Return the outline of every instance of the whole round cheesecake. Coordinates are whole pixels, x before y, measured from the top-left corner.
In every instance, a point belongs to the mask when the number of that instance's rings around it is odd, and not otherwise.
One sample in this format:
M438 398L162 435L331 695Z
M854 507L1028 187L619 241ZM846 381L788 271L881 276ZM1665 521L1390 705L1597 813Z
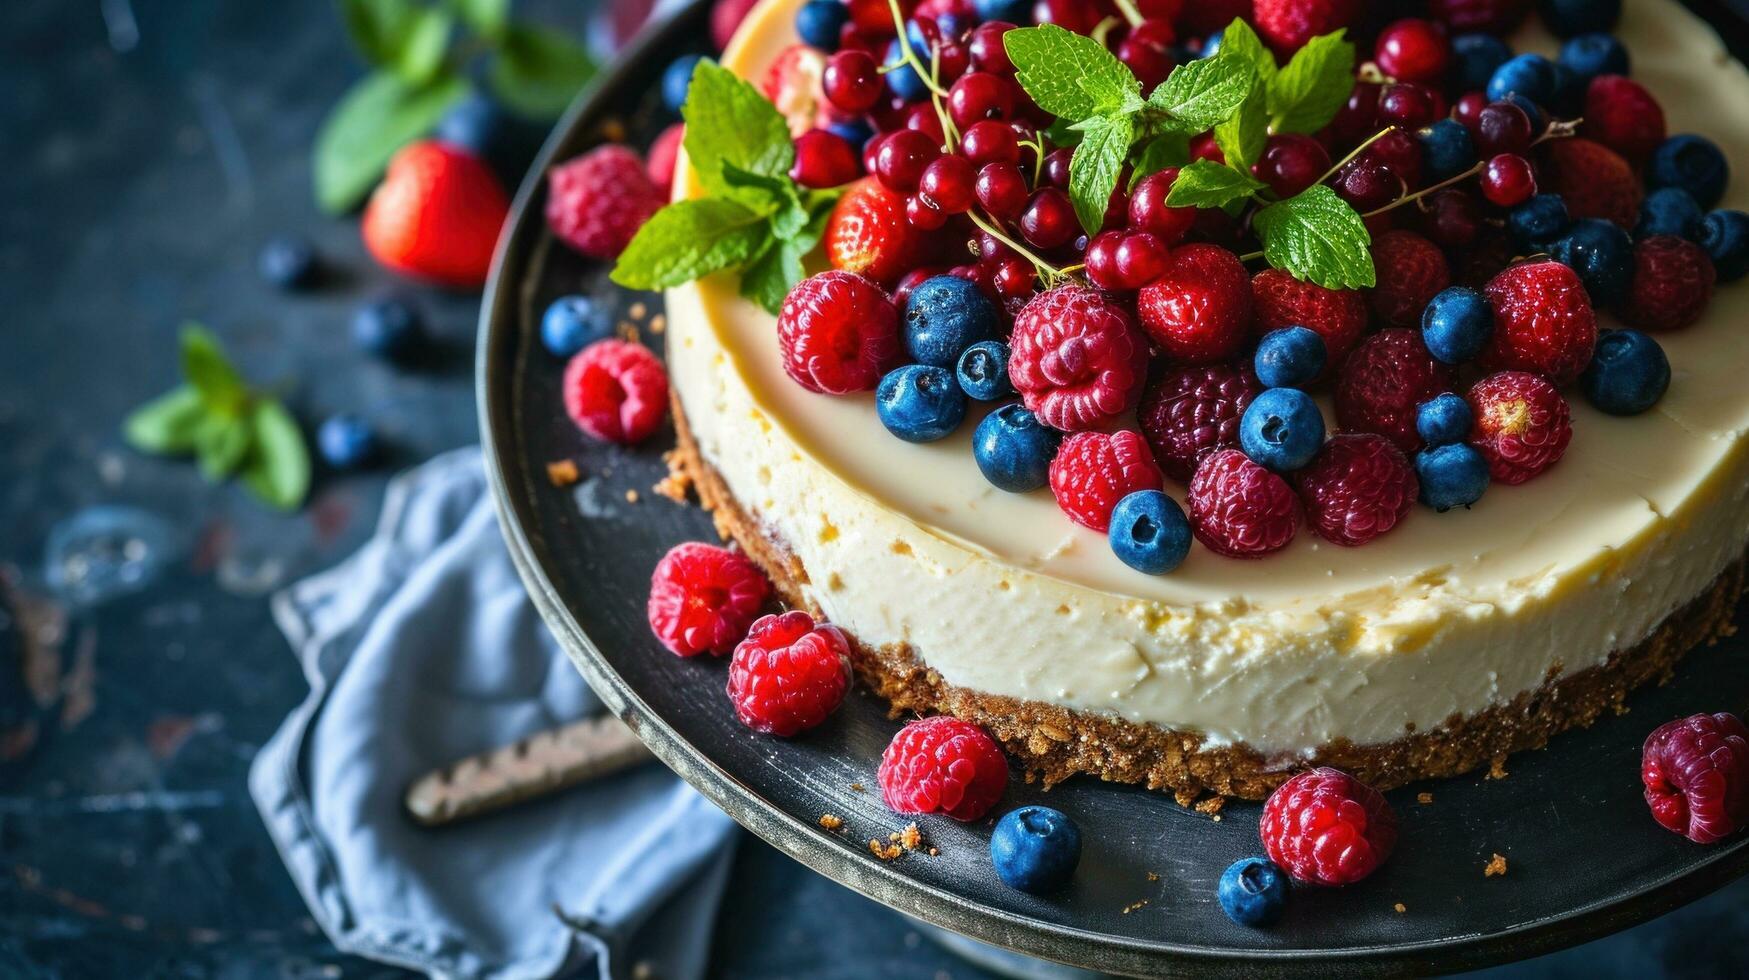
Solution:
M1725 632L1743 584L1741 563L1749 533L1749 291L1722 286L1699 323L1658 336L1673 370L1668 394L1648 413L1610 416L1573 397L1573 439L1561 462L1525 485L1494 488L1472 507L1439 514L1419 507L1390 533L1360 548L1340 547L1306 532L1264 561L1237 561L1197 546L1171 575L1144 575L1118 560L1103 535L1068 521L1047 489L1011 495L985 481L970 442L982 406L950 437L923 445L892 438L876 415L873 393L832 396L807 391L785 375L774 317L741 297L731 273L668 290L668 356L684 465L721 529L763 565L787 601L827 618L854 638L858 675L897 709L948 712L981 723L1047 783L1078 773L1173 790L1185 800L1205 791L1256 798L1308 763L1334 764L1382 787L1469 770L1593 719L1637 685L1668 672L1684 652ZM1672 0L1635 0L1617 31L1632 52L1634 77L1661 99L1672 132L1704 132L1733 160L1749 160L1749 77L1706 25ZM739 76L756 80L790 43L798 0L768 0L750 15L722 62ZM1515 50L1553 53L1557 42L1531 27L1511 39ZM683 160L677 198L704 193ZM1735 188L1719 206L1744 208L1749 195ZM1182 502L1186 487L1168 479L1165 490Z

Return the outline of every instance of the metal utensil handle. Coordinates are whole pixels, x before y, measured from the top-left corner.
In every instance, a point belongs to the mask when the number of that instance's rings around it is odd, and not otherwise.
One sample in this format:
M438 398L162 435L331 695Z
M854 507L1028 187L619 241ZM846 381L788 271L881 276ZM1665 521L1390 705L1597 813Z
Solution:
M624 723L614 716L601 716L540 732L507 746L467 757L413 781L404 797L407 811L423 826L438 827L505 808L629 768L653 758L649 751Z

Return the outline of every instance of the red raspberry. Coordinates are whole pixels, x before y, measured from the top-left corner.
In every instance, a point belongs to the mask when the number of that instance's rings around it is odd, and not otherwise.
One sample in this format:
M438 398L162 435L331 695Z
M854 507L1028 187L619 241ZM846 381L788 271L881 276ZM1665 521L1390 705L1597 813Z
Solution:
M1359 341L1367 327L1367 306L1365 296L1359 290L1336 290L1296 279L1284 270L1264 269L1252 278L1256 330L1259 334L1291 326L1304 326L1321 335L1326 345L1326 374L1332 373Z
M1331 437L1307 466L1294 475L1310 528L1327 540L1343 546L1359 546L1392 529L1409 512L1418 497L1419 485L1412 465L1390 440L1372 433L1339 434Z
M1313 37L1351 26L1359 14L1359 4L1354 0L1254 0L1253 24L1258 34L1283 62Z
M1661 106L1643 86L1629 78L1617 75L1601 75L1592 79L1587 87L1581 132L1615 151L1636 165L1643 163L1667 135L1666 119Z
M1077 431L1100 427L1118 418L1133 406L1144 381L1148 354L1146 342L1125 309L1096 290L1075 286L1064 286L1033 296L1016 316L1011 338L1010 379L1027 408L1047 424L1064 431Z
M924 250L922 238L906 217L906 197L887 189L875 178L864 178L848 188L829 216L824 234L825 253L834 268L864 275L885 286L892 284L919 262Z
M1159 465L1166 475L1182 482L1190 480L1201 457L1212 450L1237 446L1240 417L1261 388L1249 364L1169 367L1145 392L1138 410L1138 421Z
M1396 230L1386 232L1374 239L1371 251L1375 268L1377 285L1370 294L1371 306L1378 318L1388 326L1413 327L1419 326L1423 309L1436 294L1450 285L1450 271L1443 252L1429 240L1411 231Z
M1476 421L1469 442L1487 460L1493 480L1510 485L1521 484L1557 463L1564 454L1572 435L1569 406L1553 385L1543 376L1523 371L1502 371L1479 380L1466 395Z
M1179 247L1170 253L1166 272L1140 290L1137 300L1139 317L1146 332L1169 358L1182 363L1205 364L1228 360L1240 351L1250 334L1254 306L1248 274L1234 253L1213 244L1197 243Z
M663 130L652 144L648 153L646 164L650 178L657 188L665 194L672 191L678 153L684 138L684 123L673 123Z
M566 411L579 428L597 439L620 444L633 444L651 436L660 428L669 407L669 386L662 364L646 347L616 339L606 339L593 343L572 357L566 368L562 389Z
M741 723L759 732L788 737L824 722L840 706L852 681L848 639L836 626L817 624L807 612L794 610L758 618L735 648L729 670L727 691Z
M1353 884L1372 874L1391 854L1397 839L1397 816L1382 795L1370 786L1337 769L1321 767L1297 774L1275 790L1266 802L1260 822L1260 835L1268 857L1298 881L1329 886Z
M1707 253L1694 243L1674 236L1656 234L1636 243L1634 250L1634 268L1626 300L1621 310L1623 321L1648 331L1676 330L1693 324L1709 304L1716 280L1716 272Z
M1189 484L1188 499L1192 529L1197 539L1212 551L1231 558L1258 558L1285 547L1293 538L1301 521L1301 506L1290 485L1282 477L1249 460L1239 449L1221 449L1204 456Z
M1482 32L1503 35L1517 27L1524 19L1531 4L1529 0L1428 0L1428 16L1450 26L1453 33Z
M1003 795L1008 779L1008 764L996 742L978 725L949 716L936 716L908 722L894 737L884 753L877 774L886 806L900 814L923 814L942 813L959 821L973 821L985 815Z
M1507 369L1540 372L1560 385L1575 380L1590 362L1597 338L1596 320L1589 298L1579 277L1569 266L1553 261L1537 261L1511 266L1498 273L1483 290L1494 315L1494 330L1480 359L1485 370Z
M1630 230L1637 221L1643 193L1641 183L1628 161L1605 145L1585 138L1549 140L1544 151L1544 174L1549 180L1549 191L1561 195L1572 218L1602 218Z
M1737 716L1723 712L1714 714L1701 713L1669 722L1654 730L1644 743L1641 773L1645 798L1655 820L1662 826L1697 843L1710 844L1732 835L1749 822L1749 731Z
M704 543L688 542L674 546L657 564L652 576L646 617L654 634L670 651L685 658L708 652L718 655L728 654L744 637L769 596L770 584L757 565L742 555Z
M1414 452L1422 443L1416 431L1416 410L1423 401L1452 388L1452 369L1432 358L1417 331L1404 328L1387 328L1365 339L1346 360L1338 374L1333 404L1339 426L1346 431L1370 432L1385 436L1403 452Z
M1061 510L1077 523L1100 532L1107 531L1112 510L1125 495L1138 490L1162 488L1161 476L1142 437L1133 430L1120 430L1114 433L1076 432L1065 439L1048 468L1049 485Z
M617 258L641 227L665 202L665 195L651 180L643 162L630 148L608 143L553 168L548 174L548 197L545 210L547 223L555 236L583 255L605 260Z
M897 311L883 289L861 276L837 270L816 274L796 285L786 297L779 314L777 328L778 345L786 373L801 386L811 391L832 394L874 389L884 373L902 360Z

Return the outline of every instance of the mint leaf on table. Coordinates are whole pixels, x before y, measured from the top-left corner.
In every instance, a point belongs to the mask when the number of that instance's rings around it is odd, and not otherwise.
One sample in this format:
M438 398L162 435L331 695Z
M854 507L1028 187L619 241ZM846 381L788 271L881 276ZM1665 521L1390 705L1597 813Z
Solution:
M340 0L339 7L348 36L366 61L377 67L390 68L398 64L413 21L426 10L412 0Z
M500 29L495 54L487 74L487 81L494 96L518 113L537 119L549 119L561 113L595 74L596 64L579 43L564 33L537 26L511 24Z
M1004 48L1024 89L1042 109L1055 115L1077 121L1096 115L1139 108L1140 82L1106 47L1094 39L1052 24L1012 30L1003 35Z
M1248 66L1235 60L1209 58L1188 62L1175 68L1147 99L1148 104L1168 114L1171 128L1191 133L1207 130L1229 118L1243 103L1254 84L1255 74Z
M1252 227L1264 244L1264 258L1273 266L1302 279L1330 288L1357 288L1375 285L1375 274L1369 251L1370 237L1360 215L1329 186L1317 184L1294 197L1265 206L1253 216Z
M308 494L311 474L311 463L302 433L294 418L279 402L270 399L257 401L248 418L252 432L252 448L240 471L244 485L262 501L279 509L290 510L299 506Z
M509 22L510 0L451 0L451 4L462 21L474 32L490 40L496 40L500 38Z
M709 60L698 62L681 112L685 123L684 148L702 183L712 195L735 197L736 193L722 172L726 164L751 174L786 179L794 160L794 150L785 120L755 87Z
M1134 136L1134 120L1130 115L1094 116L1080 125L1084 140L1073 150L1070 166L1070 197L1082 226L1089 234L1096 233L1102 225L1112 193L1115 188Z
M1233 201L1247 198L1267 186L1249 175L1208 160L1197 160L1182 169L1169 192L1167 204L1173 207L1191 207L1220 208Z
M467 95L467 82L459 77L443 76L424 86L414 86L386 70L369 74L350 88L324 122L315 142L312 165L317 203L326 211L339 214L357 205L377 182L395 151L433 128L448 109Z
M254 432L248 418L234 415L209 414L204 416L196 437L195 453L203 476L210 482L217 482L235 473L254 443Z
M734 200L705 198L678 202L663 208L640 228L619 259L610 275L614 282L632 289L667 289L749 261L770 238L770 218Z
M123 422L123 437L130 446L141 452L160 455L181 454L194 451L201 425L207 414L200 392L191 385L183 384L135 409Z
M1338 30L1334 33L1314 37L1293 56L1268 83L1267 110L1274 132L1313 133L1327 125L1344 105L1354 85L1355 45L1345 39L1345 30Z

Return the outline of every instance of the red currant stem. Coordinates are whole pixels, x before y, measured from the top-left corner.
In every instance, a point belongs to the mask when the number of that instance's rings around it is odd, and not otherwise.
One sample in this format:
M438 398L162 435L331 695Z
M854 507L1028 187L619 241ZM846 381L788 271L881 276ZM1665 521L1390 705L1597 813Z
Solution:
M1019 146L1035 148L1034 171L1032 177L1031 184L1036 187L1042 175L1042 168L1047 151L1044 142L1043 134L1036 134L1032 140L1021 140L1017 142Z
M1364 213L1361 217L1371 217L1394 209L1405 204L1413 202L1464 181L1480 173L1485 168L1485 160L1462 172L1435 184L1414 192L1405 194L1393 201L1372 211Z
M1372 144L1390 132L1389 128L1380 131L1362 142L1331 167L1313 183L1323 183L1332 177L1344 166L1353 160Z
M976 210L967 211L967 216L978 228L996 239L1030 262L1041 277L1049 285L1053 280L1073 278L1068 270L1056 268L1024 246L1008 236L997 226L978 214Z
M1102 45L1106 45L1110 31L1122 22L1116 17L1106 17L1095 26L1089 35L1093 40L1097 41Z
M1114 0L1117 8L1132 29L1141 24L1144 19L1131 0Z
M888 4L894 19L902 61L909 64L935 96L942 96L946 94L939 84L933 71L928 70L922 63L911 46L906 28L905 21L897 0L888 0Z
M943 128L945 143L944 152L952 153L960 142L961 137L951 116L944 106L940 88L932 84L931 99L932 106ZM930 80L939 79L939 49L931 49Z
M1238 257L1241 262L1248 262L1264 258L1265 254L1263 251L1255 251L1243 254Z

